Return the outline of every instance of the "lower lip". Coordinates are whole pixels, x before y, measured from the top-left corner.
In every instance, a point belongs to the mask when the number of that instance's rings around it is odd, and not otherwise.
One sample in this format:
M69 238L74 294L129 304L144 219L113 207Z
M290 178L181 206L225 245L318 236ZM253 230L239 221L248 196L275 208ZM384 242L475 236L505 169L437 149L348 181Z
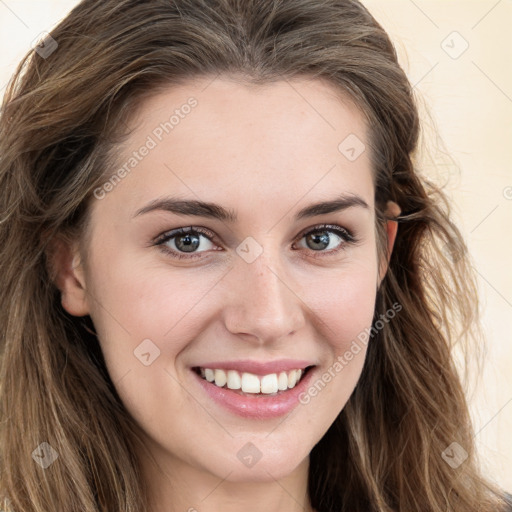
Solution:
M306 390L314 372L315 368L310 368L310 370L304 375L296 386L273 396L260 395L250 396L241 395L234 391L227 388L221 388L199 376L194 370L191 370L192 374L199 383L208 396L221 406L234 414L247 418L272 418L282 416L291 412L296 406L300 404L299 397Z

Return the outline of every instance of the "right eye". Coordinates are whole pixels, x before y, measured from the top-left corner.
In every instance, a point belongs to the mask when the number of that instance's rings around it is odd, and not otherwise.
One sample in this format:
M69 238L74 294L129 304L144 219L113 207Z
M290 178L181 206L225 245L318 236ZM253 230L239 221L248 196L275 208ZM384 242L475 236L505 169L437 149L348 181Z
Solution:
M211 239L215 237L210 231L203 228L190 226L192 227L180 228L165 233L156 239L155 245L159 246L167 254L174 258L182 259L185 258L194 258L201 257L201 253L210 250L215 246ZM203 250L196 250L202 245L207 245ZM205 240L203 244L201 239Z

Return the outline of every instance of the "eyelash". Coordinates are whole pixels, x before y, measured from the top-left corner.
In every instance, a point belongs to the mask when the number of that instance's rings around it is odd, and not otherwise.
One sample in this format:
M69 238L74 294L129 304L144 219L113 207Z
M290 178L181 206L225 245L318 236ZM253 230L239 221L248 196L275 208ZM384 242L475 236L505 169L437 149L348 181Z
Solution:
M176 259L195 259L201 257L204 251L189 254L181 253L164 245L172 239L181 235L192 234L196 235L199 234L205 236L210 242L214 243L215 237L212 232L200 227L191 226L184 228L180 228L164 233L156 238L153 245L157 246L165 253ZM317 251L309 250L320 254L313 256L314 258L330 256L344 250L347 244L355 244L359 240L348 230L340 226L328 224L321 224L301 233L298 237L298 241L311 234L321 232L330 232L335 234L343 240L339 248L328 251Z

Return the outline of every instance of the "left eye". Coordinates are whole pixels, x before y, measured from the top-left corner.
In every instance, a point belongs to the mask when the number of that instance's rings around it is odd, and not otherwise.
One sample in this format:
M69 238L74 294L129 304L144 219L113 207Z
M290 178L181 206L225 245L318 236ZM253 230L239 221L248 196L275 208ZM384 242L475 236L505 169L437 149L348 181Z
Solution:
M345 229L338 226L320 226L303 234L300 241L304 240L306 244L305 248L311 249L316 252L335 252L343 248L344 245L355 241L354 237Z

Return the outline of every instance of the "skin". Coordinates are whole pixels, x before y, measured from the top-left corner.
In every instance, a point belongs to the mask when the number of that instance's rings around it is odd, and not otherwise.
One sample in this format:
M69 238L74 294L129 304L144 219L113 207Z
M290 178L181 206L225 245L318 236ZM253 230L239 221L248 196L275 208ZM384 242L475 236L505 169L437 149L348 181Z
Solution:
M92 202L85 247L61 246L58 252L58 279L64 309L76 316L91 315L109 372L125 406L137 423L147 447L139 453L150 490L152 511L311 511L306 489L310 452L345 406L360 376L366 352L366 345L309 404L296 407L288 417L259 420L238 417L215 404L197 385L189 367L204 361L239 359L275 360L286 357L314 361L318 378L347 350L358 334L371 326L377 288L387 268L387 261L377 262L373 184L368 150L351 162L337 148L351 132L366 144L367 130L362 113L330 85L318 80L284 81L265 86L247 86L225 78L194 81L162 92L145 102L132 124L135 129L123 147L120 166L144 143L153 130L192 95L199 103L105 198ZM155 199L170 195L217 203L237 213L237 222L157 211L135 216L135 212ZM206 228L217 238L212 242L200 235L199 258L177 260L151 243L159 234L188 225ZM358 207L298 220L293 217L304 206L335 198L339 193L354 194L365 200L369 208ZM330 247L315 251L301 233L326 222L350 230L359 241L351 245L329 231ZM160 356L146 367L134 355L135 348L148 338L160 349ZM253 237L264 250L250 265L235 250L247 236ZM253 467L247 467L238 461L237 452L250 441L263 455ZM396 236L396 222L387 223L389 254ZM389 213L396 216L399 207L389 202Z

